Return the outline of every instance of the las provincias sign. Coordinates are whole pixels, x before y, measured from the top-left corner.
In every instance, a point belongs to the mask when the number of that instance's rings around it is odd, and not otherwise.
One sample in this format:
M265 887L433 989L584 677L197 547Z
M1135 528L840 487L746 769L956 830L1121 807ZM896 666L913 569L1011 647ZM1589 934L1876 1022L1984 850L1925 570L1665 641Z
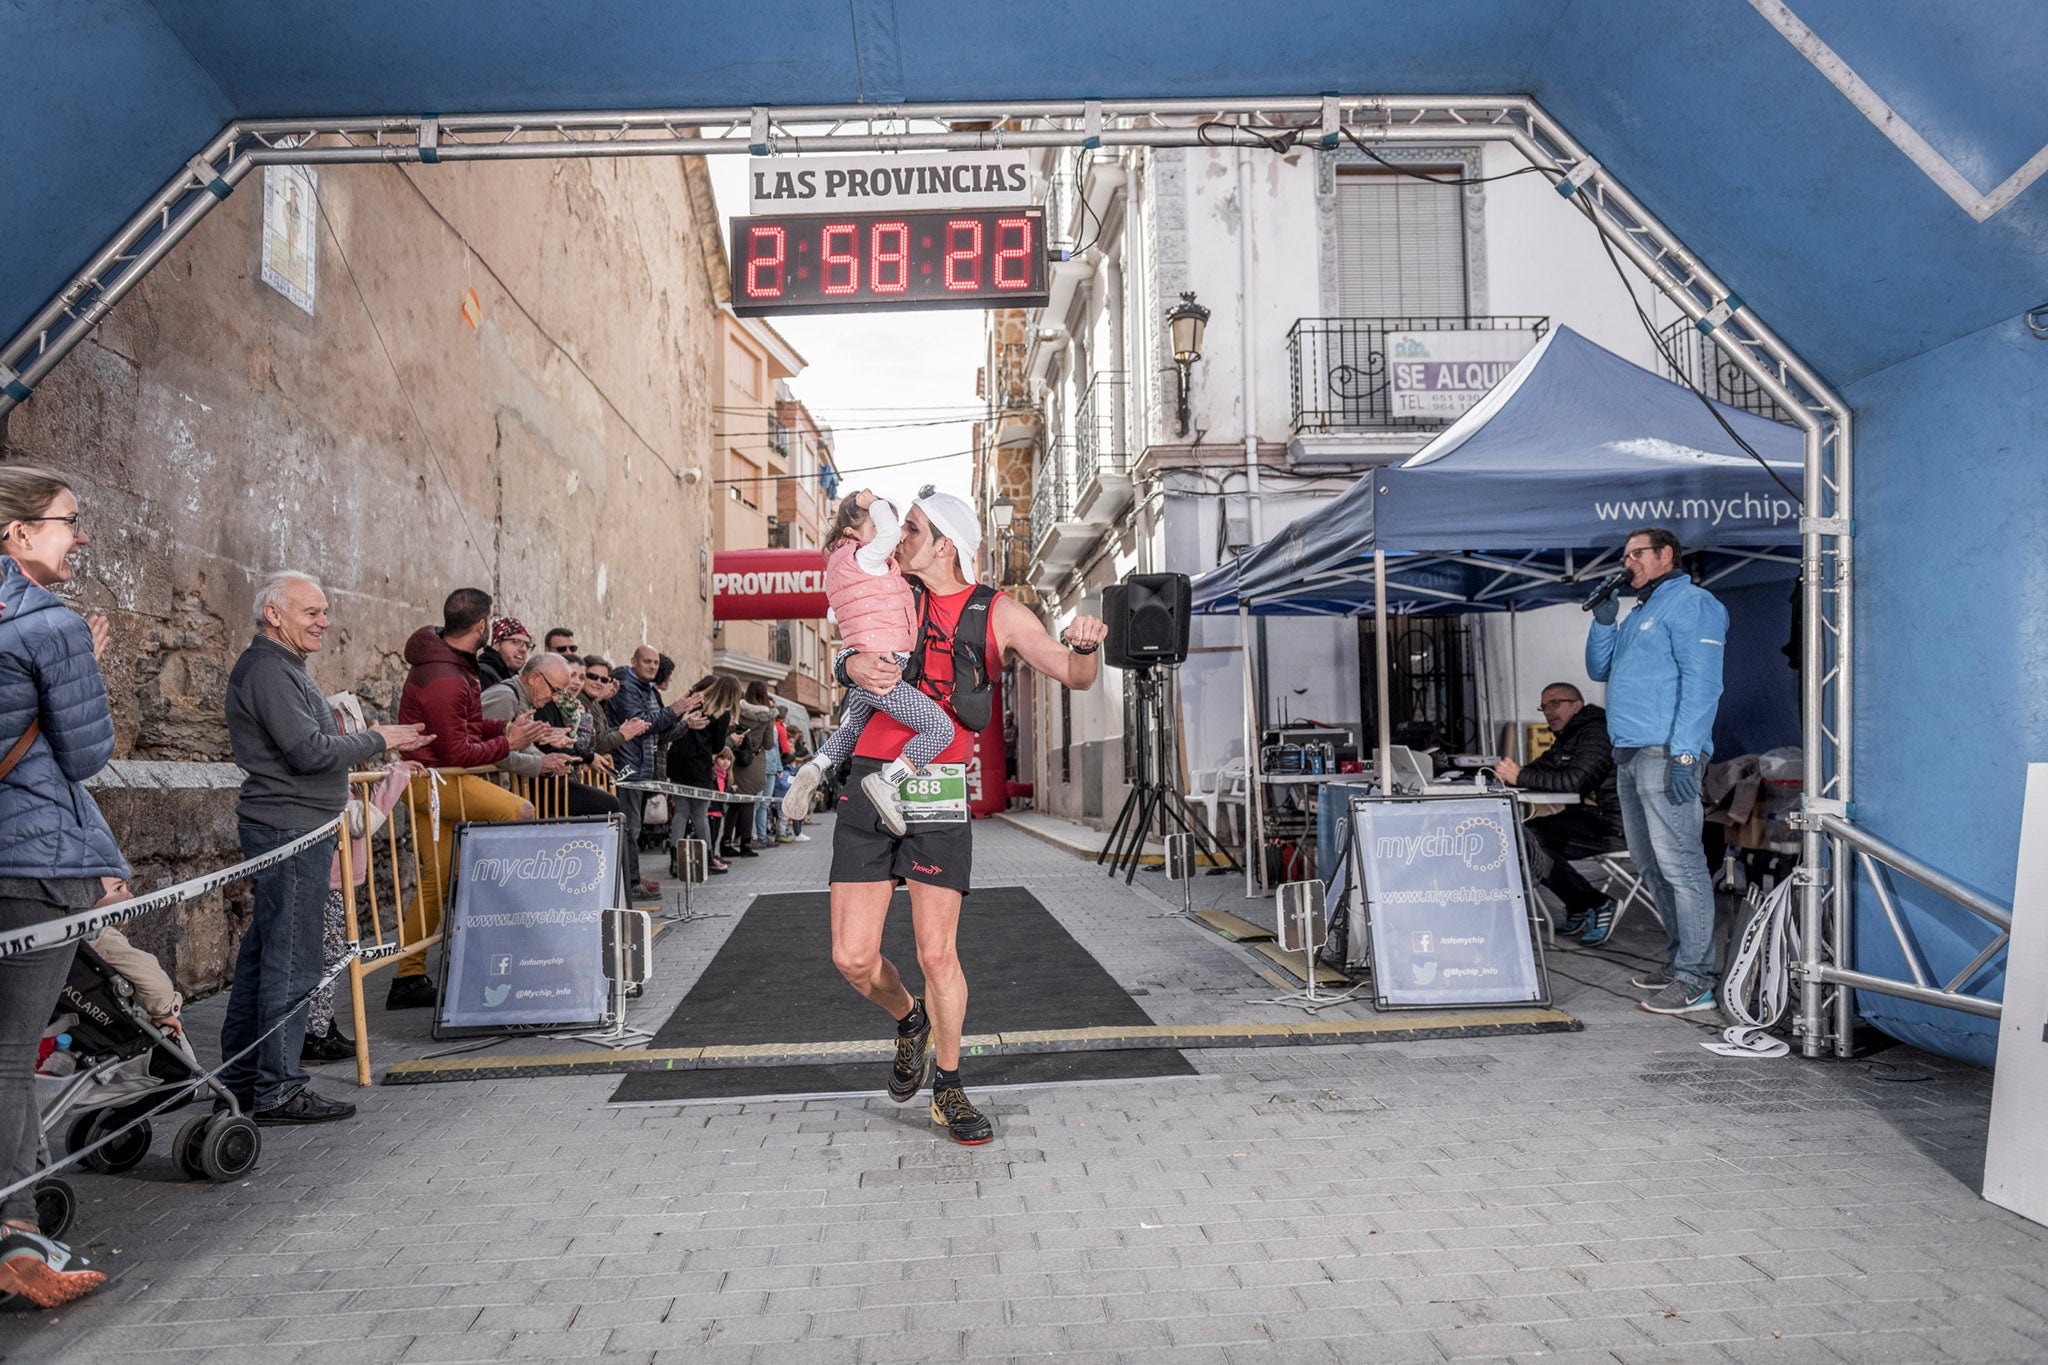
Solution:
M823 619L828 605L824 590L825 553L818 549L755 549L718 552L713 555L713 620L790 620Z
M891 211L1016 206L1034 200L1025 152L939 153L863 156L754 158L749 162L750 215L827 214L844 210Z

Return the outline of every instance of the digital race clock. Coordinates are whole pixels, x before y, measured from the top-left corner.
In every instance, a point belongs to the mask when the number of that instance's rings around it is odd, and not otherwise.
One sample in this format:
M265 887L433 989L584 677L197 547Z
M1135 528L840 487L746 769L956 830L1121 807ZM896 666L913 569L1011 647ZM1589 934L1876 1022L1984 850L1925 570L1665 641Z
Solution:
M1048 274L1042 207L790 216L735 217L731 224L731 297L734 311L741 315L951 307L1033 307L1048 301Z

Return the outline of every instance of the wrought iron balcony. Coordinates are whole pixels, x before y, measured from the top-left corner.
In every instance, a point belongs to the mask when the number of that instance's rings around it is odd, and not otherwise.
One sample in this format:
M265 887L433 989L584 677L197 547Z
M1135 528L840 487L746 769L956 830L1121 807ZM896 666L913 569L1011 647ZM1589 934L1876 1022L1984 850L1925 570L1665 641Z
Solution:
M1294 323L1288 338L1292 391L1292 429L1295 433L1367 430L1437 430L1448 424L1449 418L1394 415L1390 388L1392 375L1386 340L1390 334L1418 331L1528 331L1536 339L1549 329L1547 316L1456 316L1303 318Z
M1711 342L1689 319L1680 319L1658 333L1666 376L1680 383L1689 382L1708 397L1773 421L1794 425L1792 417L1781 407L1717 345ZM1674 372L1670 364L1674 359L1680 368Z
M1073 501L1073 448L1069 438L1061 437L1052 440L1042 454L1034 478L1030 533L1031 550L1036 554L1059 525L1070 518Z
M1100 371L1094 374L1078 405L1074 439L1076 454L1075 485L1084 490L1094 481L1105 476L1122 475L1128 471L1129 444L1126 438L1128 384L1123 371Z

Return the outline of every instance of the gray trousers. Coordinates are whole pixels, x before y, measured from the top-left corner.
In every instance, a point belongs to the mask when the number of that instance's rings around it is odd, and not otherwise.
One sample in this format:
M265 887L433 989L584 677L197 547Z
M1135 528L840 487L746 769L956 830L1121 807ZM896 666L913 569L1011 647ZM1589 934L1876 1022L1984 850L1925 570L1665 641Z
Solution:
M0 958L0 1189L32 1176L37 1167L42 1133L34 1093L34 1077L40 1041L68 975L77 945L69 943L48 950ZM14 930L65 917L77 911L43 901L0 898L0 930ZM33 1187L0 1200L0 1219L36 1222Z

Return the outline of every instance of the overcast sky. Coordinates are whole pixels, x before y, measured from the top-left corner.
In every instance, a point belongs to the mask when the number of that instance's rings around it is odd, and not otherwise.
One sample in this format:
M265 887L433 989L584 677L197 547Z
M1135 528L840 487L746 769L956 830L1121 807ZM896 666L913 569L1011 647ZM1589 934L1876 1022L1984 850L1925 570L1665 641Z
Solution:
M970 494L972 424L983 410L973 387L984 349L984 315L977 310L941 310L781 317L771 323L809 363L791 385L817 418L835 428L837 461L850 489L868 485L902 504L924 482L966 496ZM715 156L707 158L722 221L747 212L747 157Z

